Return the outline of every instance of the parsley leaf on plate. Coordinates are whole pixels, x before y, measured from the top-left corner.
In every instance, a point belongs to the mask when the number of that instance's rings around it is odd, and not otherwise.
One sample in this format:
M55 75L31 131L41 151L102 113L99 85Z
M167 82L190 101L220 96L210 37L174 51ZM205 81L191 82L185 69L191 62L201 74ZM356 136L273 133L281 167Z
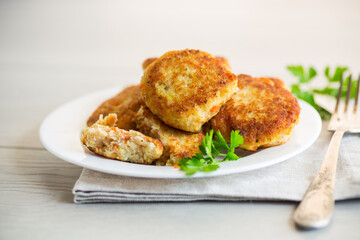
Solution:
M201 152L190 158L184 158L179 161L178 165L181 171L183 171L188 175L192 175L198 172L207 172L214 171L219 168L218 163L228 161L232 161L241 158L235 154L235 149L243 143L243 137L239 133L239 131L231 131L231 141L229 146L219 131L218 130L213 140L213 130L210 130L205 136L199 148ZM214 159L219 156L224 158L219 160ZM226 151L226 154L225 154L220 151Z

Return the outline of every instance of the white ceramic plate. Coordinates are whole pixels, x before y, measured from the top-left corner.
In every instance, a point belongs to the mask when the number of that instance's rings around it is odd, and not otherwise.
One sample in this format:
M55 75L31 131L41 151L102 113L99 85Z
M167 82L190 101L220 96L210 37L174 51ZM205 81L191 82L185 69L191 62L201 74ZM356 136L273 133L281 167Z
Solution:
M88 118L92 113L102 102L118 93L122 87L105 90L76 99L61 106L52 112L43 122L40 128L40 138L42 143L49 152L62 159L71 163L87 168L107 173L136 177L151 178L190 178L182 172L172 167L154 166L135 164L108 159L96 155L84 148L80 140L81 131L86 127L86 122ZM321 120L317 112L308 103L299 100L301 108L300 122L295 128L291 139L286 144L261 150L247 156L243 157L236 161L221 163L219 169L213 172L207 173L197 173L191 178L217 176L253 170L261 168L281 162L290 158L300 153L312 145L319 136L321 129Z

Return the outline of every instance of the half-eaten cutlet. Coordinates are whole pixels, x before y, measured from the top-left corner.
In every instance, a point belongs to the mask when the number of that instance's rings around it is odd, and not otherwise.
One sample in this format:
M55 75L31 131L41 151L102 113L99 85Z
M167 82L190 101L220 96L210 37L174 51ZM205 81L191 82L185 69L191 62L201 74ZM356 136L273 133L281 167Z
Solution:
M86 128L82 133L81 140L88 149L96 153L105 157L133 163L148 164L152 163L162 155L163 151L163 146L159 140L146 136L140 132L131 130L127 131L116 127L117 115L113 113L104 118L100 114L99 120L91 126Z
M100 105L93 113L88 119L87 124L89 126L93 125L99 118L100 115L106 116L111 113L116 113L117 117L117 121L116 125L118 128L128 130L137 128L133 120L134 115L136 114L141 105L144 105L140 92L139 85L134 85L126 88L115 96L107 100Z

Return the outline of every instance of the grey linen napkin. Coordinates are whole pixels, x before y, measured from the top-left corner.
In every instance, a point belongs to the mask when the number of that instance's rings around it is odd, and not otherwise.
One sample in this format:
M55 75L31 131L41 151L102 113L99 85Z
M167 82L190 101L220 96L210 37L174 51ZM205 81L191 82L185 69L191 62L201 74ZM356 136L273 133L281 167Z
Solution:
M205 200L228 201L253 200L268 200L299 201L319 169L329 143L332 133L327 131L327 123L324 123L320 137L311 147L301 154L281 163L262 169L219 177L192 179L152 179L136 178L113 175L85 169L73 188L74 203L120 202L144 202L167 201L190 201ZM347 134L342 141L337 171L337 177L335 185L335 200L360 198L360 134Z

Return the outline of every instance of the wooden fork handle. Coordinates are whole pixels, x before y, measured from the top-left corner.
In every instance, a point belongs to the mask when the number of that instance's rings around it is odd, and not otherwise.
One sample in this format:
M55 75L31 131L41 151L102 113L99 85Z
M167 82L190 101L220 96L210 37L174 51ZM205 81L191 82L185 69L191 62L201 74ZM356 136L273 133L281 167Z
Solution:
M336 130L331 140L326 154L319 172L308 188L301 202L295 211L293 219L298 226L306 229L311 228L319 228L327 226L330 221L334 207L334 201L333 194L338 156L341 140L345 131L343 130Z

